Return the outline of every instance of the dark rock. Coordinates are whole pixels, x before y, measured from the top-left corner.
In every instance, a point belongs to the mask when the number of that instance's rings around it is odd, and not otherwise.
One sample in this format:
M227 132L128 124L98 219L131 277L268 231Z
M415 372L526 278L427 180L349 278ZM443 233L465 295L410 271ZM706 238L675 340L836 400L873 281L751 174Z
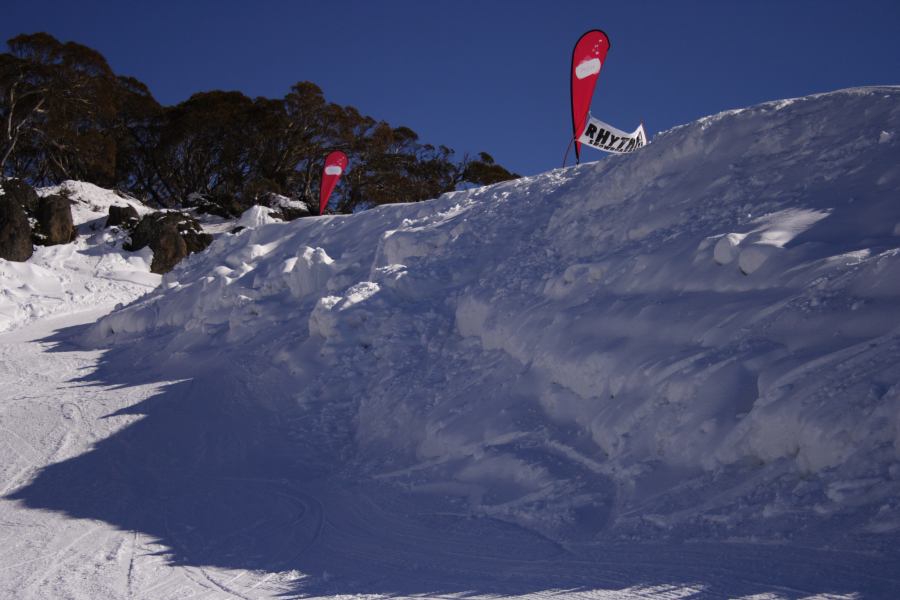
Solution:
M28 214L34 214L37 210L39 199L37 194L33 188L22 180L16 179L9 179L0 182L0 187L3 191L3 195L5 199L18 204L23 207Z
M284 221L291 221L299 218L311 216L312 213L306 209L287 207L279 207L276 217Z
M154 254L151 266L151 272L162 274L172 270L176 264L191 253L203 251L212 241L212 236L203 232L198 222L187 214L176 212L157 213L147 214L139 221L132 233L130 242L124 246L126 250L135 251L148 246L152 249Z
M198 214L209 214L227 219L235 218L241 215L247 207L245 206L234 197L226 194L216 194L203 196L195 193L191 198L187 205L195 208Z
M284 196L273 194L267 194L262 199L261 204L274 210L272 216L284 221L290 221L304 217L311 216L312 212L308 205L303 201L296 201L292 202L293 206L288 206Z
M131 206L110 206L108 218L106 222L106 227L118 226L126 228L133 228L138 222L140 218L136 209Z
M46 246L69 243L76 238L77 232L73 222L71 210L71 203L67 198L57 195L51 195L39 199L36 215L37 223L34 239L35 243Z
M10 200L8 196L4 194L0 199L0 258L11 261L22 262L27 260L33 255L32 232L25 209L15 200Z
M176 229L172 227L164 227L159 232L159 237L153 241L150 245L153 250L153 256L151 267L152 272L161 274L171 271L178 262L185 258L189 254L186 242Z
M184 240L187 246L188 254L204 251L213 241L213 235L199 231L191 231L189 232L181 232L180 234Z
M167 229L173 229L178 232L191 232L198 233L202 231L196 220L184 213L173 211L167 212L156 212L145 215L140 221L132 233L130 245L125 246L127 250L134 251L149 246L153 247L154 241L160 237L161 232Z

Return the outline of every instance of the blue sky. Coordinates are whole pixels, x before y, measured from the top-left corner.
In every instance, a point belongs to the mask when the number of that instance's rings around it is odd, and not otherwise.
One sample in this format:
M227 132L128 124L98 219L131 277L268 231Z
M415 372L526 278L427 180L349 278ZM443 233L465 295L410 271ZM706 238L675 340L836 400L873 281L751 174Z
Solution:
M472 152L487 151L505 166L522 174L533 174L560 166L570 132L568 73L571 48L582 32L597 27L608 33L612 45L593 100L593 115L623 129L631 129L643 118L651 134L711 113L774 99L869 84L900 84L900 3L896 0L821 0L543 1L521 0L243 1L92 1L2 0L0 31L3 40L22 32L46 31L65 41L77 41L101 51L116 71L145 81L161 103L174 104L198 91L234 88L252 96L281 97L295 81L310 80L321 86L329 100L355 106L368 115L414 129L424 141ZM603 155L585 148L583 160L597 160Z

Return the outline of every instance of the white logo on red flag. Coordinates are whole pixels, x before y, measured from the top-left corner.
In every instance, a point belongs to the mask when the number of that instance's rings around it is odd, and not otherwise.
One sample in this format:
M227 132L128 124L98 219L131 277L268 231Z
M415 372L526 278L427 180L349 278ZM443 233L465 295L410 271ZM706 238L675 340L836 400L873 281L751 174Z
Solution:
M346 168L348 164L348 159L344 153L340 151L332 151L326 158L325 164L321 181L320 194L320 207L319 214L322 215L327 204L330 196L338 182L340 176Z
M571 108L573 129L571 134L575 140L576 159L580 161L580 141L578 137L585 127L585 123L588 117L592 98L598 77L610 45L607 35L601 30L591 30L582 35L573 49L571 69Z

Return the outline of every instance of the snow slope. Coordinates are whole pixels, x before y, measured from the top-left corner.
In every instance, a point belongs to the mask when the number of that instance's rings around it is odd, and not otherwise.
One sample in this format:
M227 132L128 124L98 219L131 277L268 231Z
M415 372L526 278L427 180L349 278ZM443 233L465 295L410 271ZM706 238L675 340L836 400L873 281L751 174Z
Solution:
M134 254L121 249L126 236L117 230L103 229L110 206L133 206L141 215L150 211L141 203L88 183L68 181L60 185L38 190L39 195L66 194L72 201L73 220L78 230L78 237L73 243L54 246L37 246L31 259L22 263L0 260L0 331L8 330L43 317L77 312L102 304L111 307L118 303L127 303L158 285L159 276L148 272L153 253L148 249Z
M473 511L523 522L553 534L589 536L611 530L670 531L687 522L689 535L811 535L804 522L838 521L843 536L900 531L900 257L900 155L897 138L900 92L895 88L869 88L772 103L710 117L666 133L635 157L617 158L468 192L453 193L426 204L387 207L350 218L336 217L261 227L218 243L211 251L168 276L160 290L101 321L89 339L104 342L151 334L165 338L164 353L227 345L269 358L298 382L298 402L343 405L354 420L352 450L366 472L404 485L464 497Z
M158 289L88 326L66 330L42 341L63 357L106 350L76 384L99 391L160 389L107 415L141 417L9 487L3 518L27 531L28 515L52 513L64 523L102 523L121 532L122 544L88 562L79 538L23 537L16 554L84 565L85 576L59 569L0 579L0 584L43 598L68 588L91 598L82 581L109 583L112 597L272 597L288 592L312 595L591 597L891 598L900 590L900 250L900 88L853 89L722 113L664 133L639 152L411 205L385 206L365 213L265 224L224 237L165 276ZM23 381L8 387L19 403L29 397Z

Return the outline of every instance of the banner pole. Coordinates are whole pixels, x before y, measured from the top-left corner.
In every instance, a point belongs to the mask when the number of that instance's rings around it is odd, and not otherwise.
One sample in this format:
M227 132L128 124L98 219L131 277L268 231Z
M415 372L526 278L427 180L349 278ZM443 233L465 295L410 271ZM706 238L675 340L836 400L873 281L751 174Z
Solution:
M569 143L567 147L562 165L563 169L566 165L567 158L570 150L571 149L574 142L574 138L572 138Z

